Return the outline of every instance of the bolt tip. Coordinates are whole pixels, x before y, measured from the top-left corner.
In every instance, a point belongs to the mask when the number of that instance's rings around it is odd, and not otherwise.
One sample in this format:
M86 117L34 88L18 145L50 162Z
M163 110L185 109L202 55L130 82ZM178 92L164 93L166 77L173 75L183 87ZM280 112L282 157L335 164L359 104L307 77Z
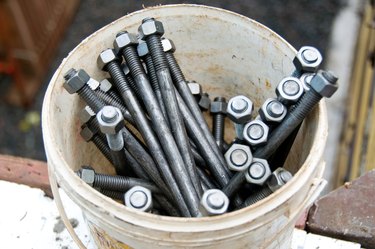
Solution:
M335 84L337 82L338 78L332 71L323 71L322 73L323 77L327 79L330 83Z
M116 34L116 38L124 34L128 34L128 31L122 31Z
M150 22L148 21L153 21L156 19L152 17L147 17L143 19L142 22L143 23Z
M72 68L68 70L63 77L65 77L63 78L67 81L73 77L77 72L77 70L73 68Z

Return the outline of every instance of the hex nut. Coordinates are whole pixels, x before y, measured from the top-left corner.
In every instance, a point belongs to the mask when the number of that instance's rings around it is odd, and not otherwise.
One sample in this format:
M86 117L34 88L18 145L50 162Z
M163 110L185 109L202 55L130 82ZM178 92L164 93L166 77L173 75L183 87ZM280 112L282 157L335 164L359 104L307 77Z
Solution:
M296 70L300 71L301 72L316 72L321 64L323 60L321 53L315 48L310 46L302 46L293 60L293 64L295 65Z
M269 98L263 104L259 110L259 115L261 119L265 122L274 123L278 123L282 121L285 117L287 113L287 108L280 102L277 99Z
M269 128L263 121L259 119L255 119L244 126L243 133L243 137L245 141L249 144L253 146L258 146L266 143L268 138L269 132Z
M114 50L117 55L121 55L119 54L121 53L123 48L128 47L126 46L136 45L138 44L138 40L135 34L130 33L126 31L124 31L117 34L115 39L113 43Z
M304 89L305 93L306 92L310 90L310 86L312 78L317 74L315 73L304 73L300 78L300 80Z
M189 87L190 91L194 97L199 98L202 96L202 88L200 84L194 81L191 81L187 83L188 87Z
M149 54L149 50L146 42L141 40L140 39L138 46L137 45L137 50L139 57L143 57Z
M245 177L247 182L253 184L259 185L263 185L271 175L271 171L268 163L266 160L258 158L253 158L253 162L251 164L247 169L245 173Z
M248 168L251 163L252 163L253 157L251 150L249 146L235 143L233 143L226 152L224 156L226 160L229 169L233 171L242 171Z
M338 78L331 72L327 71L319 70L317 74L312 78L310 86L313 89L319 94L324 97L330 97L335 93L338 88L337 81Z
M207 93L203 93L198 103L198 104L203 111L207 111L210 107L211 101L208 94Z
M213 114L219 113L224 114L226 114L227 108L227 104L225 98L221 97L216 97L212 103L211 101L210 112Z
M91 120L96 116L95 112L88 106L86 106L80 111L79 116L79 118L82 124L85 124Z
M160 36L164 34L164 29L163 24L159 21L158 21L153 18L147 18L143 20L141 25L138 29L139 33L139 38L143 40L145 40L146 37L153 34L160 35Z
M103 79L100 83L100 90L106 93L110 91L111 90L113 86L109 79Z
M80 132L81 137L87 142L91 141L91 140L95 134L89 127L85 126L84 126Z
M224 214L227 210L229 206L229 200L228 198L221 190L217 189L210 189L205 191L201 198L199 209L203 217L204 216L210 216Z
M98 90L100 85L100 83L96 80L92 78L91 77L87 83L88 86L94 91Z
M304 90L301 82L298 78L292 77L287 77L283 79L282 79L276 88L276 94L278 98L279 101L285 105L288 106L295 104L300 98L304 92Z
M97 63L98 67L102 70L106 70L106 65L111 62L114 61L120 61L120 60L117 56L114 50L112 49L105 49L107 50L103 50L99 55L97 59Z
M136 210L144 212L148 212L151 211L153 205L152 194L150 190L144 187L140 186L134 186L125 193L124 198L124 202L126 206Z
M104 106L98 113L96 117L98 121L101 132L105 134L115 134L119 132L124 126L124 122L123 116L121 112L118 108L111 106Z
M74 69L72 68L66 72L64 76L65 82L63 83L63 87L71 94L75 93L81 89L90 79L90 76L82 69L81 69L77 71Z
M268 187L270 188L272 192L274 192L276 191L286 184L293 177L291 173L283 168L277 168L271 175L267 182Z
M94 185L95 179L95 170L90 166L82 166L80 170L78 170L77 174L82 180L90 186L92 187Z
M163 38L161 42L162 42L163 50L165 52L169 52L174 53L176 49L174 44L172 40L164 38Z
M253 110L253 104L251 100L245 96L243 95L239 95L230 99L227 106L227 116L235 123L239 124L243 124L247 122L251 119L251 115Z

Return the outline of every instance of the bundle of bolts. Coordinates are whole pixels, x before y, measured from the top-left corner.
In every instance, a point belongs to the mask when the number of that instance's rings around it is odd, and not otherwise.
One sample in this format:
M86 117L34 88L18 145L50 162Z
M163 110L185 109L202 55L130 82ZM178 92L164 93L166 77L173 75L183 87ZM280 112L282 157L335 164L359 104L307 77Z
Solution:
M323 60L319 51L312 47L301 47L294 60L295 70L290 77L284 78L276 87L276 97L267 99L261 107L258 116L252 119L253 103L248 97L241 95L233 97L227 102L223 96L217 97L210 103L209 95L202 92L202 88L197 82L187 82L174 56L175 47L171 40L162 38L164 31L162 23L152 18L145 18L140 26L138 36L124 31L117 34L113 43L114 49L107 49L101 52L97 60L98 68L108 72L110 77L99 82L91 77L82 69L70 69L65 75L64 87L70 94L77 93L88 105L79 113L82 124L81 136L87 141L93 142L101 152L114 165L117 176L96 173L91 166L83 166L77 173L82 180L105 195L124 202L126 206L142 211L174 216L195 217L216 215L248 206L266 197L281 187L292 178L292 174L283 168L284 163L301 123L322 97L329 97L337 90L336 77L329 71L317 70ZM224 140L224 126L226 117L233 121L237 137L229 146ZM209 109L213 117L213 132L210 131L202 112ZM134 134L135 128L141 136Z

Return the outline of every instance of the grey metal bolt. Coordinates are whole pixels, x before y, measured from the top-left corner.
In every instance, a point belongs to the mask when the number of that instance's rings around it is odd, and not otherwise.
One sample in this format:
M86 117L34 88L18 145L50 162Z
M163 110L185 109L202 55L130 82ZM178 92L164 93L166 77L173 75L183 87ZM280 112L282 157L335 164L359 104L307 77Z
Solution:
M147 212L151 211L153 204L151 191L146 188L139 186L135 186L127 191L124 196L124 202L126 206L143 212Z
M287 108L280 102L277 99L269 98L263 104L259 110L259 115L263 122L270 124L280 123L285 117L287 113Z
M269 132L269 127L261 120L257 119L248 123L244 126L243 135L244 140L249 144L252 146L259 146L265 144L267 141L268 136Z
M162 113L154 95L147 77L144 73L143 67L140 63L135 47L128 43L125 43L121 46L123 54L135 80L138 88L142 94L142 99L144 104L148 109L149 115L152 115L151 120L155 128L158 132L155 133L139 102L132 91L130 91L130 87L126 80L125 76L118 62L114 59L116 55L114 51L110 50L110 56L105 56L104 51L98 59L98 65L104 65L111 75L118 88L123 87L120 90L125 104L132 115L139 130L142 136L145 140L155 161L168 185L176 199L176 203L179 207L181 212L185 217L191 215L183 196L180 190L180 186L189 182L177 182L173 176L171 169L174 170L184 167L183 161L171 134L168 126L165 121ZM175 163L178 167L169 167L167 159ZM176 174L179 179L182 175ZM161 142L159 144L159 138Z
M240 144L234 143L229 148L225 154L225 158L229 169L235 171L242 171L248 168L252 162L253 158L252 153L249 146Z
M253 160L251 164L247 169L245 175L245 177L248 183L250 183L258 185L263 185L269 177L271 174L270 168L268 163L266 160L259 158L253 158Z
M223 151L224 136L225 126L225 121L227 105L226 100L224 97L216 97L212 103L211 106L210 111L213 117L213 134L217 144L218 145L220 150Z
M243 134L244 127L244 123L250 121L252 112L253 110L253 104L251 100L245 96L243 95L239 95L230 99L228 103L227 112L227 116L234 122L236 135L238 139L242 140L244 139Z
M72 68L66 72L64 76L65 81L63 85L66 90L71 94L76 93L92 108L94 112L97 112L106 104L96 96L95 93L90 87L87 83L90 79L91 78L83 69L77 70L73 68Z
M296 69L295 70L292 74L293 77L295 77L299 78L303 73L310 72L316 72L321 64L323 60L321 53L315 48L310 46L304 46L300 48L300 49L297 53L297 54L293 60L293 64L294 64Z
M290 172L282 168L279 168L275 170L267 181L267 184L258 192L248 197L238 208L239 209L249 206L267 197L283 186L289 181L290 181L293 176Z
M216 142L198 105L187 84L185 77L182 72L181 68L180 68L174 55L175 47L172 41L168 39L163 39L162 43L165 54L166 61L171 73L176 89L191 112L195 120L198 124L210 145L210 148L225 166L225 161L221 151L216 143Z
M276 94L280 102L287 106L290 106L296 103L301 97L304 92L304 90L301 81L297 78L291 77L287 77L283 79L282 79L280 83L278 85L276 89Z
M141 186L149 189L151 192L161 194L160 189L152 183L148 181L141 179L131 177L115 175L115 176L106 174L96 173L92 167L88 166L82 166L80 170L77 171L78 176L84 181L92 187L97 188L108 190L123 192L123 193L135 186ZM93 182L91 179L85 176L90 176L94 174Z
M229 206L229 200L228 198L221 190L217 189L210 189L206 191L205 191L201 199L200 204L200 209L202 216L211 216L223 214L226 212Z
M318 103L324 97L330 97L335 93L338 88L337 81L337 77L332 72L319 70L312 80L311 83L311 89L303 95L296 105L292 108L283 121L270 135L267 143L263 146L258 148L252 155L255 157L268 159L295 129ZM235 193L245 180L245 172L238 172L233 176L228 184L223 188L223 192L230 196Z
M118 174L125 175L129 170L126 164L126 159L124 151L124 142L122 134L120 131L124 126L122 113L118 108L111 106L104 106L98 113L97 118L101 132L105 134L107 139L107 142L111 151L112 160Z
M98 131L97 129L96 131L92 130L89 126L84 126L81 131L80 134L83 139L87 142L93 142L95 145L108 160L112 163L112 158L110 150L104 139L97 133Z

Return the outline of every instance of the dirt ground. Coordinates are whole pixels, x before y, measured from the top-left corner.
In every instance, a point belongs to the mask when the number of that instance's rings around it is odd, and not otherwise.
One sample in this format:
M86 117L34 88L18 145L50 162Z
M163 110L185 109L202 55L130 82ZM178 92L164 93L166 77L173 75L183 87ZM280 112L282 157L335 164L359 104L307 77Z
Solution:
M116 0L110 1L88 0L82 0L76 14L61 43L54 60L50 67L43 86L40 90L32 106L28 110L8 105L0 99L0 153L28 157L36 159L45 160L40 120L40 113L44 94L50 78L64 57L83 39L98 29L126 14L146 7L161 4L188 3L209 5L233 11L254 19L264 24L282 36L297 49L304 45L311 45L317 47L324 55L328 49L332 22L336 14L341 7L341 0L326 1L322 0L303 0L299 1L287 0L283 1L271 0L236 1L161 1L130 1ZM6 78L0 75L0 86L6 86L10 81Z

